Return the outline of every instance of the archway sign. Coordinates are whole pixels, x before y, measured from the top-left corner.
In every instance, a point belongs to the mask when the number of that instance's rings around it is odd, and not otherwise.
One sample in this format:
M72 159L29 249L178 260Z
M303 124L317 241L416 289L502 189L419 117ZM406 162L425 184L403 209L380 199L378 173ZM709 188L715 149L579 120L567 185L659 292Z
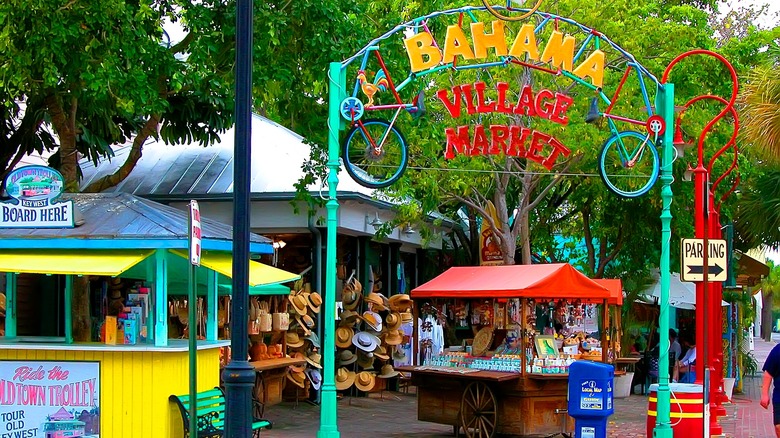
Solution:
M538 10L541 0L533 0L532 9L484 5L437 11L401 24L373 40L347 60L330 63L329 78L327 241L325 315L335 315L337 209L336 190L341 159L348 174L359 183L370 188L388 187L401 178L411 157L404 130L411 120L425 115L426 106L433 103L442 107L439 137L443 145L441 153L447 160L460 156L502 155L519 157L549 170L571 152L566 144L542 129L531 129L532 120L544 120L552 126L568 126L573 107L587 108L584 122L599 122L605 135L598 159L598 171L609 190L625 198L646 195L660 176L663 186L660 322L662 341L668 342L670 209L672 194L673 129L674 117L673 84L661 81L606 35L570 19ZM336 412L334 318L324 318L322 409L318 438L339 437ZM538 87L528 81L480 81L480 73L512 68L543 73L585 90L576 97ZM671 438L669 395L668 352L661 348L656 437ZM445 88L432 89L433 78L447 73L454 84ZM457 125L467 115L491 119L489 126L478 123ZM606 64L623 66L622 73L605 72ZM458 82L458 72L476 71L476 76L463 74L463 82ZM643 105L628 104L629 97L642 100ZM429 101L424 94L433 93Z

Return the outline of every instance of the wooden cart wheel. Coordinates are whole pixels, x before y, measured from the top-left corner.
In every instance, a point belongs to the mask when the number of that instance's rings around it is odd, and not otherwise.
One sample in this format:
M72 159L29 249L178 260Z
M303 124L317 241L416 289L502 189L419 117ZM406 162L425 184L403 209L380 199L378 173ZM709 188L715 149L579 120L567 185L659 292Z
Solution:
M253 390L253 414L256 419L264 418L265 401L266 403L265 395L264 380L260 373L257 373L255 383Z
M459 414L460 424L467 438L490 438L494 437L497 427L497 402L494 394L487 384L480 382L472 382L465 389L462 397Z

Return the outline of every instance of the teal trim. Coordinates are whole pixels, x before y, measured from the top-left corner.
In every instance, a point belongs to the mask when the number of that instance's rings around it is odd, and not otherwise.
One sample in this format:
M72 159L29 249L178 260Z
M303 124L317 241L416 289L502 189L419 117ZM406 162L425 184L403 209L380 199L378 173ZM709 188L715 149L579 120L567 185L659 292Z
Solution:
M72 318L72 295L73 275L65 275L65 290L64 294L65 310L65 320L64 324L65 336L65 341L68 345L73 343Z
M15 338L17 334L17 274L13 273L6 273L6 307L5 338Z
M146 315L147 324L146 322L147 343L153 343L155 338L155 317L154 313L157 306L155 294L149 294L149 309L150 314ZM156 257L147 257L143 262L146 273L144 278L147 285L153 285L155 277L156 261Z
M206 340L211 341L217 340L218 336L218 298L217 289L218 273L209 269L207 282L206 317Z
M107 239L0 239L0 249L110 249L114 250L123 249L178 249L187 250L187 239L158 239L154 240L138 239L117 239L113 240ZM232 252L232 242L228 241L208 240L203 240L202 250L210 250ZM273 249L272 245L264 243L250 243L250 253L259 254L273 254Z
M249 296L261 296L284 295L289 295L291 292L290 288L281 284L268 284L259 286L249 287ZM219 284L218 286L219 296L226 296L232 294L232 285L228 284Z
M153 291L154 295L155 331L154 338L155 346L162 347L167 346L168 330L168 322L167 313L168 309L167 302L167 273L168 267L167 259L168 255L166 250L159 249L154 253L155 266L154 289Z

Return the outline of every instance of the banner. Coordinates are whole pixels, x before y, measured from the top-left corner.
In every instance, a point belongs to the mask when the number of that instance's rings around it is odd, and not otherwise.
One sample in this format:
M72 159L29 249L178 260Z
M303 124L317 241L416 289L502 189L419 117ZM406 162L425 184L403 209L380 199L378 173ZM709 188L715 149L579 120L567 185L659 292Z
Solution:
M490 225L489 220L483 217L482 226L480 232L480 265L504 265L504 260L503 253L501 249L499 237L495 234ZM499 222L494 204L488 200L486 207L487 212L492 216L495 223Z
M100 364L95 362L17 361L0 361L0 438L88 437L99 437L100 421L99 401Z

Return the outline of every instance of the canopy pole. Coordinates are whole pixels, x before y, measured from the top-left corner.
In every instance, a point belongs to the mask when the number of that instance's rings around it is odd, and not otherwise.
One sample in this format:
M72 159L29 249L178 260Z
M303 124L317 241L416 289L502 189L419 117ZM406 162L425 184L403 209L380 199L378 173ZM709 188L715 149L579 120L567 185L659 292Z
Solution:
M145 329L146 330L147 342L154 343L156 338L155 334L155 317L154 313L156 308L156 298L153 293L147 298L152 302L146 301L151 310L147 310ZM154 284L156 267L156 257L147 257L144 261L146 273L145 278L146 285ZM157 288L151 288L155 290Z
M154 311L155 315L154 342L155 346L160 347L167 346L168 323L167 282L167 251L163 249L157 249L154 254L155 260L154 295Z
M17 335L17 314L16 310L17 306L17 273L6 273L6 307L5 334L5 338L15 338Z
M521 320L521 327L519 331L520 338L521 354L521 374L526 374L527 364L527 356L526 352L527 348L527 333L526 329L527 321L527 314L526 309L528 302L526 298L521 298L520 302Z
M216 341L218 337L218 290L217 279L218 273L209 269L207 276L207 299L206 332L205 336L207 341Z
M65 340L67 344L73 344L72 315L72 291L73 279L72 275L65 275L64 301L65 307L65 320L64 324L65 336Z
M610 326L610 308L607 298L603 302L603 327L601 336L602 338L602 363L607 363L608 353L610 346L610 340L611 338L609 334Z

